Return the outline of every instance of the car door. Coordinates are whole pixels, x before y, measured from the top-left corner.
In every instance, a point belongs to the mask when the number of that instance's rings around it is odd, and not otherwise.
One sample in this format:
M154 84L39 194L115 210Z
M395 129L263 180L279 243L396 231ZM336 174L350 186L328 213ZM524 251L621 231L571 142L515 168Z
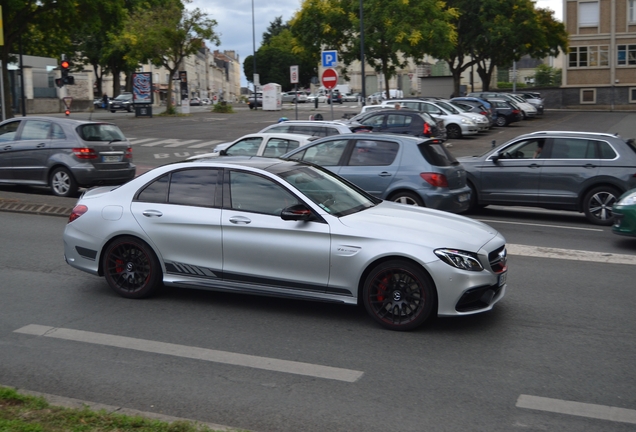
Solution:
M600 141L581 138L567 138L553 138L548 140L546 154L544 158L544 163L541 175L539 203L548 205L553 204L560 206L576 207L581 191L589 180L597 176L600 170L601 163L596 151Z
M335 138L330 140L321 142L314 145L307 146L306 150L296 153L290 157L291 159L309 162L322 166L337 174L340 170L342 166L349 141L348 139Z
M255 156L257 155L263 139L262 137L248 137L238 141L225 150L227 156Z
M271 137L260 145L259 154L265 157L279 157L299 147L300 146L300 142L296 140L287 139L275 137Z
M224 208L222 214L223 256L223 272L225 280L244 284L252 285L254 290L278 290L282 288L324 292L328 286L330 261L330 228L325 222L311 222L285 221L280 216L282 209L301 202L297 197L279 183L267 177L241 170L227 170L225 175L224 198Z
M338 174L355 184L366 191L378 197L383 198L386 191L395 178L399 165L399 159L398 155L400 147L398 142L393 141L373 139L372 137L363 137L352 140L351 150L348 154L347 162L340 168Z
M12 154L16 139L17 139L17 132L21 124L21 120L12 120L14 121L9 121L0 126L0 180L9 180L13 178L12 169Z
M46 175L47 164L51 151L51 138L52 122L44 120L25 120L19 133L18 140L13 143L11 160L14 180L27 181L46 181Z
M193 168L173 172L161 177L140 190L131 205L132 214L161 255L158 257L164 262L167 273L172 275L207 278L220 278L223 266L220 196L220 186L216 186L220 179L222 170L209 168Z
M479 184L480 203L484 204L493 203L499 203L513 205L531 205L537 203L540 187L540 178L544 159L537 157L537 149L542 148L545 142L545 138L529 138L516 141L499 150L498 157L491 155L485 159L479 170L480 171Z

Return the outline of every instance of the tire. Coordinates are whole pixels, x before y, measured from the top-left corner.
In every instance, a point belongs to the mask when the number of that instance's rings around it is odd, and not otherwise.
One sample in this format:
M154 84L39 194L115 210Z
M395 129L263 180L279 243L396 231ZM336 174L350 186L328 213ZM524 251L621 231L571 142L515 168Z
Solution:
M122 297L136 299L148 297L155 293L161 285L162 279L162 273L158 259L150 247L139 239L130 236L126 236L117 239L108 245L102 256L102 266L105 278L109 286Z
M424 207L425 205L422 199L417 195L413 193L409 192L399 192L392 196L391 201L398 203L417 206Z
M505 116L499 115L496 120L495 122L497 126L502 127L504 127L508 125L508 122Z
M115 110L111 110L111 113L115 113L117 111Z
M129 113L133 111L132 107L129 105L127 108L127 112L129 112Z
M471 183L467 181L467 185L469 186L471 192L469 204L468 209L465 211L468 213L473 213L484 207L478 204L478 197L475 186Z
M587 220L596 225L609 226L613 224L613 218L612 207L614 203L616 203L620 195L618 190L610 186L599 186L591 190L585 195L583 203L583 209Z
M371 317L384 327L391 330L404 331L415 329L436 315L437 308L436 291L432 280L429 275L416 265L403 260L391 260L378 265L368 274L363 287L363 301L365 308Z
M459 125L455 124L451 124L447 126L446 125L447 137L447 138L452 139L457 139L462 137L462 133L461 128Z
M78 190L78 186L76 181L71 173L67 168L61 167L56 167L51 173L49 179L49 186L53 195L61 197L71 197L76 195Z

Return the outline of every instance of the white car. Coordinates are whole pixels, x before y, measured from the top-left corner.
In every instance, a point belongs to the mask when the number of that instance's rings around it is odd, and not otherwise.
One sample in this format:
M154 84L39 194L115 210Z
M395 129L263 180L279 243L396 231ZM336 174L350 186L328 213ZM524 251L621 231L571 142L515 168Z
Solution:
M455 104L449 100L436 100L436 104L441 106L447 110L454 114L459 114L464 116L470 119L478 125L480 131L484 131L490 128L490 123L487 117L481 114L469 111Z
M246 135L232 142L217 145L213 152L192 156L186 159L189 160L229 155L234 156L253 156L278 157L288 152L311 142L317 138L307 135L284 133L256 133Z
M311 94L307 96L307 102L310 103L314 103L316 98L317 98L319 103L326 103L327 101L327 96L323 94Z
M397 102L402 108L406 108L428 113L436 119L441 119L444 123L446 130L448 139L454 139L469 135L474 135L478 133L480 129L476 122L469 117L463 116L459 114L454 114L450 111L437 104L438 100L410 99L391 99L393 100L383 102L383 106L389 107L393 108Z

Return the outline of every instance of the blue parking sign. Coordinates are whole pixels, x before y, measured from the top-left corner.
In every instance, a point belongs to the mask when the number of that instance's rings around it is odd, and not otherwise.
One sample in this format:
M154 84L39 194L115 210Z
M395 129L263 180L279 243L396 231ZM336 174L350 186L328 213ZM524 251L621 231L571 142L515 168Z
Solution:
M322 66L326 68L330 68L338 66L337 65L337 51L335 50L331 50L329 51L322 51Z

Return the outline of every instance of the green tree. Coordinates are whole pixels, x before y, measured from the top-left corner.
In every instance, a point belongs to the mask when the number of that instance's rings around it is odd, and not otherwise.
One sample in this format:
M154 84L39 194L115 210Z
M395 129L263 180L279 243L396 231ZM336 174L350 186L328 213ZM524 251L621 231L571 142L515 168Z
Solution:
M205 47L204 39L210 41L216 45L220 45L220 40L214 29L218 23L214 20L207 17L209 16L197 8L193 10L186 9L180 0L168 0L159 6L149 9L137 9L127 22L122 33L115 40L115 46L128 53L126 58L132 64L144 63L150 61L157 66L162 66L167 69L170 77L174 76L184 59ZM167 102L167 113L174 113L172 99L169 95ZM172 78L168 82L168 94L172 95Z
M561 69L557 69L544 64L541 64L536 67L534 78L536 86L561 86Z
M436 0L365 0L363 8L364 36L364 48L365 60L376 72L384 75L386 89L389 89L389 81L396 73L398 69L405 66L409 58L420 60L427 54L441 58L447 57L456 41L457 35L451 21L458 13L455 9L442 7L443 3ZM300 9L291 20L291 30L294 37L295 52L303 53L317 64L320 52L323 48L337 49L344 66L343 70L346 77L352 61L360 60L361 43L360 32L360 2L356 0L304 0Z
M263 34L262 45L268 45L273 37L281 34L285 30L289 30L290 24L282 22L282 15L274 19Z

